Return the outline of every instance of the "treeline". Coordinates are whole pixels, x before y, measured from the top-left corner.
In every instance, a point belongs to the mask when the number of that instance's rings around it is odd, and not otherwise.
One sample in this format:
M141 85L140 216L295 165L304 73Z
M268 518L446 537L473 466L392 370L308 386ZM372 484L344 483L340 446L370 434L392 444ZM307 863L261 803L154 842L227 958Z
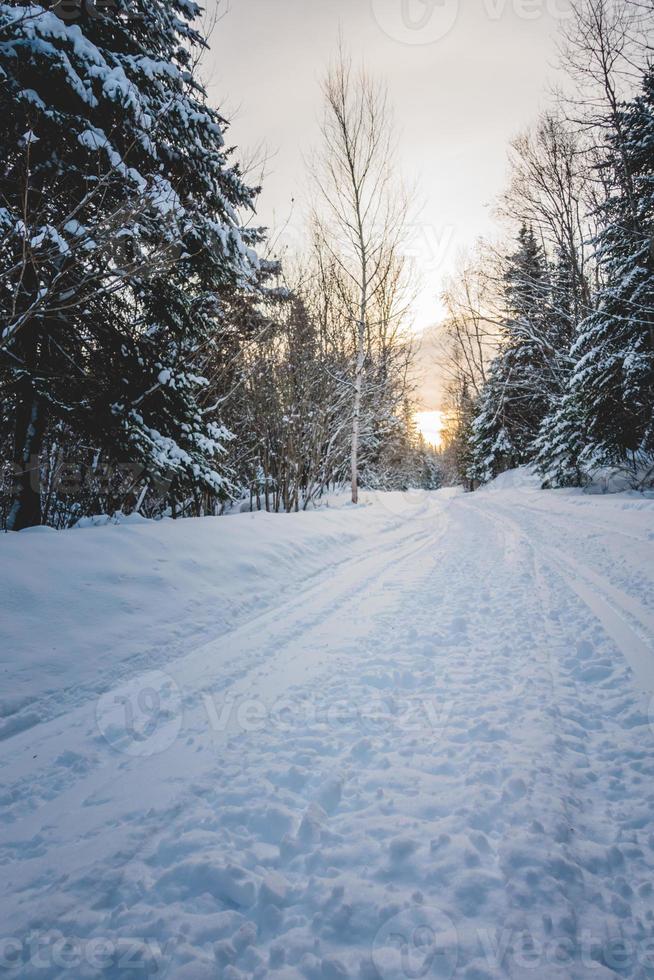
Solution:
M556 106L510 146L511 180L498 206L499 216L515 229L513 245L499 246L481 242L446 289L447 320L444 327L445 361L448 369L449 425L444 455L451 477L474 487L517 465L532 464L548 487L581 486L593 481L641 489L654 483L654 75L650 48L654 10L652 3L575 0L561 50L568 77Z
M355 501L359 485L389 488L437 484L435 457L420 440L413 424L412 344L407 329L407 279L399 248L404 218L403 192L395 184L390 123L384 91L354 71L342 51L325 84L325 122L313 177L316 203L305 253L292 275L276 259L263 231L251 225L259 188L250 186L226 141L227 122L207 101L200 68L206 41L197 27L201 11L192 0L114 0L106 4L42 1L30 4L0 2L0 111L3 122L0 176L0 442L3 464L0 488L0 523L15 531L32 525L71 526L83 515L121 511L176 516L218 514L235 499L274 511L305 508L328 488L350 481Z

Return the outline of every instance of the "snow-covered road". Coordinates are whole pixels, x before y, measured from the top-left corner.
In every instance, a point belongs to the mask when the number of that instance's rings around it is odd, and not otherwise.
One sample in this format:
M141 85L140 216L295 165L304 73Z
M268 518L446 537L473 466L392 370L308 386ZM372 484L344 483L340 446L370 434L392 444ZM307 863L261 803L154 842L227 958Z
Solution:
M480 493L368 495L367 506L276 518L263 515L13 536L0 543L3 600L10 614L13 590L32 582L32 629L13 628L4 639L0 766L0 970L20 977L208 977L351 978L654 977L654 501L631 496L593 497L568 492L544 493L510 477Z

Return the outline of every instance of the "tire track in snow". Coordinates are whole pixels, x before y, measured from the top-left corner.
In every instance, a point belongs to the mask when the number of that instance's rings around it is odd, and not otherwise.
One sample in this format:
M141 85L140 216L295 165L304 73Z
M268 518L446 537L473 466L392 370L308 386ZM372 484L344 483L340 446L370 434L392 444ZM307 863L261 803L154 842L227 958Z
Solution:
M226 641L224 636L165 666L191 692L184 730L164 756L136 760L117 756L96 736L94 715L87 705L35 728L21 753L17 738L12 740L12 759L4 774L20 773L18 784L7 783L5 803L22 784L30 793L29 803L20 813L20 840L40 841L35 854L20 852L10 824L0 837L3 855L24 856L21 872L5 883L10 889L26 890L33 868L42 874L42 850L52 850L66 867L66 879L107 863L115 863L109 855L120 856L121 863L129 865L179 811L180 787L214 767L217 753L235 731L212 732L200 694L212 690L223 664L211 664L212 652ZM351 563L342 575L329 574L330 584L315 581L276 609L266 611L226 635L240 657L249 646L254 661L226 681L234 693L269 700L300 680L309 683L311 671L319 668L331 654L328 647L307 656L306 638L322 630L326 637L340 634L347 607L353 607L353 635L356 635L356 610L371 599L376 584L387 578L396 579L409 564L406 580L421 572L417 560L422 553L435 550L437 541L444 535L446 505L432 500L424 508L425 519L434 515L433 528L426 523L417 531L391 540ZM80 758L96 757L89 772L85 765L78 768L73 783L58 791L57 762L71 728L78 728ZM147 786L150 816L134 825L108 825L106 815L117 809L127 812L142 798L143 786ZM201 753L193 755L194 767L189 768L188 739L203 735L206 743ZM267 657L261 658L262 635L274 644ZM61 904L60 914L66 914L76 907L76 899ZM56 816L72 812L77 815L74 826ZM282 673L294 660L301 670L293 675ZM392 532L400 531L412 522L393 521ZM385 606L389 604L389 592L383 589L379 596ZM40 797L44 807L33 813L33 800ZM365 617L360 617L359 629L365 627Z
M542 525L538 528L540 556L562 577L566 584L590 610L614 641L632 670L637 683L641 691L654 695L654 612L632 596L628 595L605 576L600 575L589 566L568 551L554 550L550 544L542 541ZM518 510L529 517L530 509L522 504ZM512 521L502 508L503 520ZM524 534L535 534L531 527L528 532L522 529ZM549 518L545 518L545 524L553 524ZM644 539L638 539L640 544L645 544ZM516 527L522 527L513 520ZM607 554L607 564L611 560Z
M178 651L169 653L163 644L154 649L135 655L128 660L112 665L113 674L103 674L101 668L93 685L77 685L73 688L60 688L55 694L22 700L16 709L0 718L0 772L5 764L5 755L2 751L2 742L23 735L39 724L67 715L87 702L95 702L100 695L148 670L164 668L189 655ZM344 557L336 557L329 566L320 571L311 573L304 585L293 584L290 590L282 585L279 597L270 599L263 609L248 611L236 622L215 632L210 641L205 640L195 644L192 650L201 650L220 639L226 639L245 625L255 622L277 612L281 609L294 606L299 595L314 595L308 591L314 584L316 593L338 576L342 569L352 569L376 554L382 555L391 547L400 547L408 540L418 539L420 532L406 535L407 522L413 525L426 519L432 503L427 497L408 515L395 515L392 521L382 527L379 536L379 543L360 554L361 547L359 541L347 547ZM12 752L18 751L14 742ZM280 520L286 520L285 516L278 515Z
M622 685L624 677L602 683L602 675L580 683L578 661L570 649L570 610L562 622L570 596L582 600L581 608L607 626L607 611L600 598L580 587L570 568L578 574L581 563L546 546L501 508L493 507L486 496L483 507L467 498L462 504L505 531L514 552L518 541L530 553L533 572L532 591L538 596L545 613L553 696L551 708L557 720L559 771L550 773L552 795L563 802L565 821L551 839L557 839L566 863L559 865L561 896L570 909L567 925L564 918L557 937L571 942L578 948L584 934L592 934L601 955L597 962L584 947L582 964L547 965L547 979L573 980L596 977L603 969L601 960L614 941L625 943L633 958L649 928L652 913L623 899L636 893L649 897L654 866L651 837L631 822L609 793L602 793L596 775L620 760L616 770L637 799L641 779L639 753L620 748L626 732L613 721L613 708L605 684L616 684L616 702L623 702ZM628 664L633 654L634 634L605 629ZM647 967L643 972L631 964L598 975L648 978ZM514 910L517 924L531 901L524 889ZM530 934L547 943L547 934L538 928L539 911L530 923ZM628 600L626 605L647 616L647 611L608 585L607 592ZM626 884L625 855L630 852L630 876ZM509 971L516 980L523 980L525 970ZM646 718L641 714L639 724L651 735ZM578 648L585 655L590 651L583 643ZM597 575L597 585L607 586Z
M641 690L654 695L654 615L633 598L629 596L598 575L586 565L568 555L564 556L547 548L545 552L551 565L557 569L572 591L585 603L617 645L630 667Z

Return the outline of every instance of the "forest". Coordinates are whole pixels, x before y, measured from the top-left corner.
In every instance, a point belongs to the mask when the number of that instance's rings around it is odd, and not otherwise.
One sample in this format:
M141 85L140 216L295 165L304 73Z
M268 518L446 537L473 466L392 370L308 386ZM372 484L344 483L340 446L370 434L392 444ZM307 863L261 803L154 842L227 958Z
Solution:
M427 445L415 424L417 334L411 329L413 281L404 245L414 201L398 165L392 94L342 38L323 74L320 141L306 162L311 193L304 251L284 254L255 218L258 194L229 139L229 120L207 99L202 60L208 41L194 0L62 0L53 4L0 4L0 105L4 122L0 191L1 449L0 522L9 531L38 525L69 528L88 515L138 512L146 517L215 515L235 506L286 513L315 506L328 490L348 488L356 504L360 487L385 490L463 485L472 491L508 469L531 463L545 486L651 487L654 477L654 71L651 60L652 4L647 0L576 0L559 45L563 81L544 114L508 146L509 182L496 204L497 236L460 257L459 272L445 284L437 370L446 377L445 432L441 447Z

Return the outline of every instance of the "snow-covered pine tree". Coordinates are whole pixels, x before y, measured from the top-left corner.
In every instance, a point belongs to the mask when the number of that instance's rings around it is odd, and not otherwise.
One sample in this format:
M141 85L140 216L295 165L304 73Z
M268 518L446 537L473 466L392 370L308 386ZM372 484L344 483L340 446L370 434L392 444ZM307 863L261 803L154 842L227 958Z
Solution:
M191 486L220 495L226 482L218 464L224 432L198 408L204 381L193 371L197 352L221 323L221 294L251 288L262 270L255 251L260 234L242 229L238 211L252 206L253 196L224 146L224 120L209 106L193 66L204 41L194 26L200 12L193 0L115 0L103 5L73 1L55 5L0 2L0 112L3 124L0 182L0 317L3 329L0 351L1 384L14 409L16 490L8 524L15 529L40 523L39 458L47 426L64 423L113 460L138 466L141 483L172 479L180 491Z
M469 446L466 454L468 461L466 476L472 485L486 483L505 470L519 465L522 461L518 448L514 444L509 433L506 408L507 404L504 372L506 365L502 357L498 356L491 364L485 385L482 390L470 427Z
M560 487L583 486L587 480L580 463L581 454L584 448L584 432L580 425L581 411L572 391L567 391L544 420L534 445L536 469L543 479L543 487Z
M588 308L588 291L585 281L581 281L574 263L564 250L560 250L551 271L551 297L547 343L548 349L548 372L543 381L548 397L549 408L534 443L535 465L546 486L580 486L585 480L579 465L579 457L583 447L583 434L580 422L581 414L570 385L575 362L571 352L582 311Z
M470 480L486 482L505 469L527 462L531 457L531 448L548 406L544 386L544 376L547 371L550 285L546 260L531 228L522 225L518 237L518 248L509 258L503 284L504 300L506 311L502 325L499 351L493 362L479 401L478 410L472 426Z
M642 93L619 111L619 124L612 129L608 164L614 175L615 189L603 205L602 228L595 243L603 284L597 297L596 310L582 321L573 353L578 357L570 390L580 407L585 444L581 459L583 467L589 470L606 465L626 468L634 474L651 466L654 459L654 142L654 70L650 67L644 76Z

